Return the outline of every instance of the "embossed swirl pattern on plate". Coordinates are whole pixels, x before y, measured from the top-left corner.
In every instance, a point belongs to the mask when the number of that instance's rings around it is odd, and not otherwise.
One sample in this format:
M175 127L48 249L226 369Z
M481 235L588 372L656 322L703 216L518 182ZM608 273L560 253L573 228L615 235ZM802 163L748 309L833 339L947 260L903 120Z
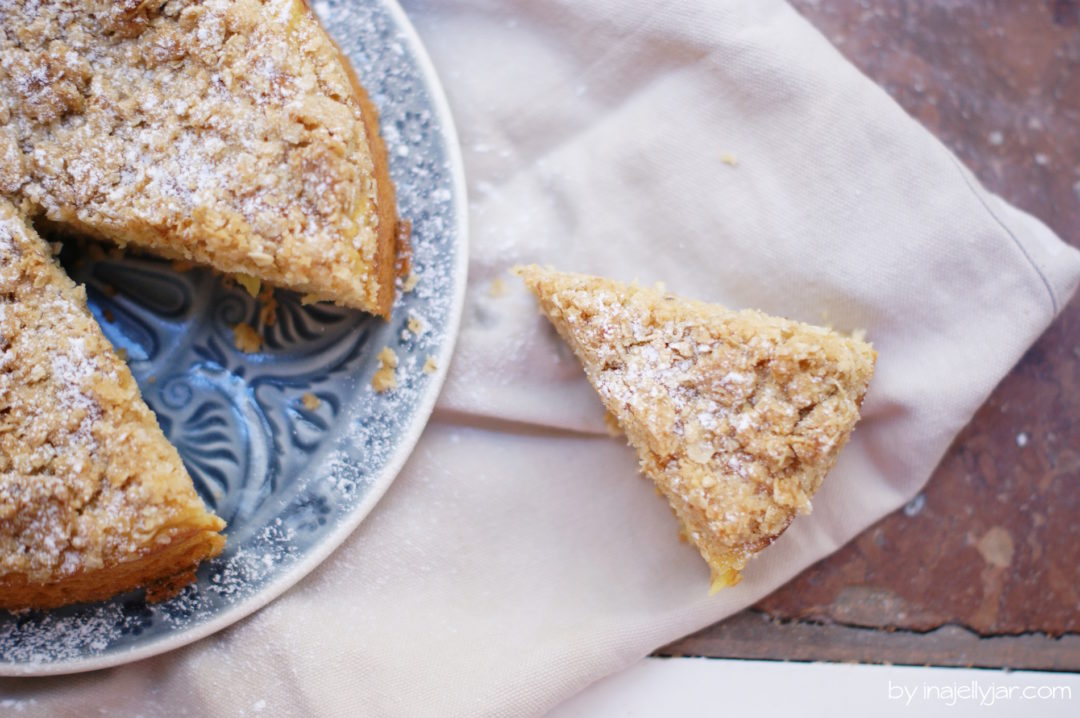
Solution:
M261 303L240 287L204 269L177 270L167 261L141 257L90 261L80 256L68 263L69 273L86 286L90 307L113 345L124 350L147 403L155 412L166 436L177 448L202 497L230 525L229 538L242 540L270 496L280 500L290 489L288 478L299 474L324 445L348 397L342 395L349 378L361 367L371 337L382 323L368 314L325 304L306 304L293 292L275 291L273 302ZM234 331L239 324L252 327L263 343L255 354L238 350Z
M137 592L98 604L16 615L0 613L0 674L64 672L113 662L184 633L195 633L228 612L234 620L261 603L264 591L278 592L303 562L360 515L393 477L389 471L426 420L437 389L436 379L421 370L428 356L446 358L453 341L464 283L465 238L460 235L459 169L443 135L450 120L441 115L411 33L389 2L340 0L312 5L350 58L380 111L401 216L411 221L412 264L420 280L413 292L399 293L390 322L325 304L305 305L295 293L278 291L271 315L244 290L206 270L177 271L170 262L142 256L104 257L95 261L66 248L65 267L86 288L90 306L110 341L125 353L133 373L168 439L177 447L202 496L228 523L226 552L200 568L197 583L167 602L148 606ZM370 388L381 347L390 346L399 357L398 389L381 395ZM241 322L253 326L262 338L261 350L250 354L237 349L233 328ZM406 328L410 318L423 325L419 334Z

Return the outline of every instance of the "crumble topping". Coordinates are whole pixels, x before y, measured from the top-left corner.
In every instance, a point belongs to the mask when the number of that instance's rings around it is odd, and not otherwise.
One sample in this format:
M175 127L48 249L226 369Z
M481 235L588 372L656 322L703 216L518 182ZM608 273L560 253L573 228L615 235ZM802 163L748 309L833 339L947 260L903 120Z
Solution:
M55 264L47 245L29 230L10 205L0 199L0 590L12 573L43 584L142 555L154 541L166 540L183 515L199 515L216 531L221 522L206 514L173 448L167 444L152 414L140 400L134 380L85 309L85 293L68 279Z
M378 213L375 170L361 106L335 48L301 0L123 0L111 3L45 1L0 3L0 192L27 215L41 215L74 231L142 246L182 262L195 261L237 276L250 292L253 277L369 310L378 306Z
M713 569L716 587L735 583L748 558L778 538L797 512L810 510L810 500L849 437L872 372L875 354L868 344L821 328L747 311L739 312L597 277L554 272L533 266L516 270L538 297L545 313L582 362L591 383L640 456L642 468L670 501L688 539L696 545Z

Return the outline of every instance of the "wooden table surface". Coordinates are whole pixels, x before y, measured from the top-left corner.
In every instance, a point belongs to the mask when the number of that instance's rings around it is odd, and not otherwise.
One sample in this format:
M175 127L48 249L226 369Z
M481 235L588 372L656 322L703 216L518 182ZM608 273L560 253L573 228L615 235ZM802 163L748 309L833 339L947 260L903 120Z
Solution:
M1080 670L1080 301L1073 301L1009 374L953 444L921 495L752 608L663 649L659 654ZM1070 244L1080 247L1080 1L1071 0L792 0L793 4L851 60L962 159L990 189L1042 220Z

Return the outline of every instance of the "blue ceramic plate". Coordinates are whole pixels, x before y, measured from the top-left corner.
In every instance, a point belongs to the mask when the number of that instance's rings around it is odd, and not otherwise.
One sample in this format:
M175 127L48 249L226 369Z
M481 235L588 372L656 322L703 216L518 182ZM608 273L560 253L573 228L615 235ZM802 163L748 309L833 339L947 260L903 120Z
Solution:
M164 652L213 633L261 607L309 573L353 531L387 489L414 446L432 410L449 361L464 296L467 247L464 181L454 128L436 76L409 22L393 0L331 0L311 4L349 57L379 110L402 217L411 220L415 289L399 292L390 322L328 305L304 305L296 294L278 291L274 311L265 311L247 292L204 270L177 271L167 262L142 257L68 261L69 272L86 287L91 308L113 345L124 350L133 373L169 440L176 445L202 496L228 523L225 553L200 567L197 582L169 601L148 606L137 593L97 604L18 614L0 613L0 676L68 673L112 666ZM399 358L396 390L376 394L371 383L382 347L390 346ZM235 347L233 327L240 322L257 327L265 342L258 353L243 353Z

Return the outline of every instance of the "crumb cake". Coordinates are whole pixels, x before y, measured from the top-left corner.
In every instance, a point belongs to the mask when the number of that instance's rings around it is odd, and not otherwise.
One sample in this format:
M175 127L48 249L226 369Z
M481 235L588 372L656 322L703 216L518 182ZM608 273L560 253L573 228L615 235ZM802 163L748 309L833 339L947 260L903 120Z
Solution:
M682 526L683 535L696 546L713 571L713 590L739 582L741 570L754 554L771 544L789 525L796 513L809 511L811 499L847 441L859 417L859 409L874 369L876 354L867 342L828 330L748 310L737 311L603 278L530 267L515 269L537 297L544 312L584 366L588 378L639 455L642 469L669 501Z
M0 3L0 192L26 216L46 219L50 227L137 247L171 258L199 262L231 275L249 275L275 285L387 317L393 300L397 227L395 200L375 110L347 62L303 0L42 0Z
M150 600L168 595L192 580L198 562L223 550L222 520L206 511L175 449L167 442L125 364L115 354L85 306L85 294L55 264L44 241L33 232L10 204L0 199L0 608L12 609L52 607L68 603L95 600L138 587L146 587Z

